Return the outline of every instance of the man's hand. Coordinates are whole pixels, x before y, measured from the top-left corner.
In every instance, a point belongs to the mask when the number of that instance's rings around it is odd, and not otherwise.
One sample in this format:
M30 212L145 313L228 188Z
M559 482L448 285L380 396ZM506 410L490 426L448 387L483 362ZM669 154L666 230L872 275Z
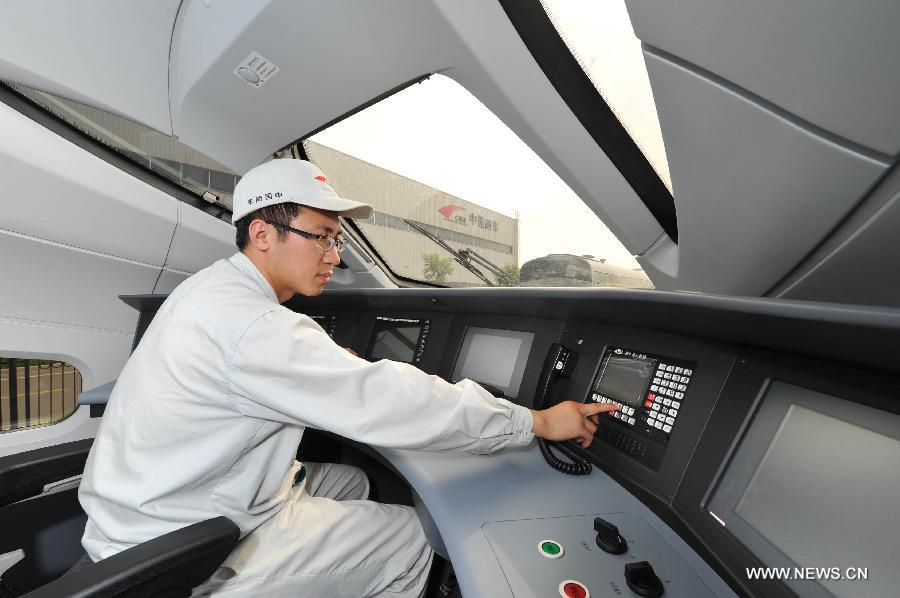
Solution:
M611 403L589 403L583 404L572 401L565 401L545 410L532 410L534 422L533 431L537 437L549 440L578 440L582 447L587 448L591 443L599 421L599 413L610 412L617 410L619 405Z

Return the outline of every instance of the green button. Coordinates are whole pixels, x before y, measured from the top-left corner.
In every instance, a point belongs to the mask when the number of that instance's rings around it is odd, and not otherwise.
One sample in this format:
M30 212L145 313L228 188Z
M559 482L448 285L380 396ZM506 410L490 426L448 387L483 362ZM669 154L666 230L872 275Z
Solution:
M563 546L557 541L550 539L541 539L536 546L540 554L544 557L550 559L558 559L563 557L565 551Z
M541 543L541 549L548 554L552 555L556 555L560 553L561 549L559 545L554 542L548 542Z

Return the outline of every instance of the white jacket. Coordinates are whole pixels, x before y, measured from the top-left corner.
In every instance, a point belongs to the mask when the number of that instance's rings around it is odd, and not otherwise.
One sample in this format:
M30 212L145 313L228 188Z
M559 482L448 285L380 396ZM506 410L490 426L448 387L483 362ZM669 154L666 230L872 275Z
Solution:
M531 441L533 420L529 409L493 397L471 381L450 384L406 364L383 360L374 364L354 356L335 344L312 319L279 305L272 287L244 254L238 253L203 270L181 284L162 305L117 381L89 456L79 492L80 501L89 518L82 543L95 562L134 545L201 520L224 515L239 525L243 537L281 509L293 481L288 474L306 425L325 430L371 445L408 449L492 452Z

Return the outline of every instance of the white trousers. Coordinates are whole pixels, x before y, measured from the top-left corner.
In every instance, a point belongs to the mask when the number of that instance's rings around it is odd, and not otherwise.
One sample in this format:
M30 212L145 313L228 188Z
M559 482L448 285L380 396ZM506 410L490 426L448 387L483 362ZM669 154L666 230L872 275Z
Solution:
M361 598L380 596L403 598L419 598L424 595L433 554L414 509L405 506L381 504L365 500L369 492L368 480L362 470L346 465L305 463L306 478L293 488L291 497L280 512L242 539L211 579L194 590L193 596L235 597L239 596Z

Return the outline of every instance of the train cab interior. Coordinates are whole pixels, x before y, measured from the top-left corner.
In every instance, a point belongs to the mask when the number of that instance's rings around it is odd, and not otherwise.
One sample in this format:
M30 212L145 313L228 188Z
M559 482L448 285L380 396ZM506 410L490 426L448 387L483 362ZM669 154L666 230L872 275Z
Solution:
M318 165L339 194L374 206L371 219L341 221L348 243L326 291L318 297L295 296L284 305L315 319L336 343L370 360L396 359L453 382L471 378L496 395L537 410L563 401L619 403L618 412L603 416L592 445L539 443L493 455L424 452L365 445L323 430L306 430L297 458L354 464L369 474L376 500L414 506L437 555L427 596L881 597L898 595L900 540L900 100L900 4L890 1L604 0L410 0L351 2L316 0L159 0L148 2L8 0L0 8L0 254L5 256L0 287L0 596L185 595L219 564L237 540L227 521L205 521L67 574L81 556L85 516L77 497L80 476L117 377L166 296L191 275L236 252L231 197L242 174L267 160L301 158Z

